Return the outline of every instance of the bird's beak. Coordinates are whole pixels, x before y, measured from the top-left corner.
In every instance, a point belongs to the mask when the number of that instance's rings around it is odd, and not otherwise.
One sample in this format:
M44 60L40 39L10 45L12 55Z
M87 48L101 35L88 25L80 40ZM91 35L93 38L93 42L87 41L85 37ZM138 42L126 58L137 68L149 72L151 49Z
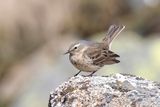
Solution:
M63 54L65 55L70 53L70 51L69 51L68 51Z

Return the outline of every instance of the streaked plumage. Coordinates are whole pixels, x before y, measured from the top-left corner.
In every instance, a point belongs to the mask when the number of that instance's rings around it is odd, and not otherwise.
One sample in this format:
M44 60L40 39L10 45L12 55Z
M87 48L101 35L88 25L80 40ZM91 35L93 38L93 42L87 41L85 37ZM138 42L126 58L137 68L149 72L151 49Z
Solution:
M75 67L81 71L92 72L90 75L91 75L105 65L109 65L117 63L121 62L120 61L116 59L120 55L116 54L110 50L111 44L113 40L124 28L124 26L122 25L111 25L108 31L107 30L107 34L104 39L100 42L95 42L82 40L71 45L69 49L66 53L70 53L69 58L71 62ZM75 75L77 75L81 72L79 72Z

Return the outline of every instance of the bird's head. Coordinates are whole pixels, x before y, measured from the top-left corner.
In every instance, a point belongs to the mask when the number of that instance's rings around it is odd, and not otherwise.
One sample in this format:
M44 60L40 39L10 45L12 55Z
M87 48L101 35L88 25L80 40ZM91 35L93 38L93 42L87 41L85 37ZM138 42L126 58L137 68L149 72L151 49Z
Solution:
M65 54L74 54L79 53L85 50L89 45L88 46L88 41L81 41L77 42L73 44L71 44L68 50Z

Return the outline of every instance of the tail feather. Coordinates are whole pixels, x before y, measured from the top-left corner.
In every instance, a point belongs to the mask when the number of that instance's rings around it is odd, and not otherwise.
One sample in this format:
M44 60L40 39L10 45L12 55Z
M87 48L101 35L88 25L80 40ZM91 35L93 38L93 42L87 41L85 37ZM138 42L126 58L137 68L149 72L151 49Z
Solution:
M119 34L125 27L124 25L111 25L108 30L107 33L106 37L103 39L103 43L107 46L108 46L109 49L111 45L111 44L115 37L116 38Z
M109 57L121 57L117 54L113 54Z

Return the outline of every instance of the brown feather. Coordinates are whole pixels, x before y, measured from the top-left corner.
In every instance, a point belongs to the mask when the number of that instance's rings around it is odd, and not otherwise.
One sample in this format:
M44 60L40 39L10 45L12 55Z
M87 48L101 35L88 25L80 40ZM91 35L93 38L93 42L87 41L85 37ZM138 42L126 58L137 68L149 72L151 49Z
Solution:
M114 52L111 51L106 48L107 49L103 48L103 44L99 44L97 45L95 46L97 47L93 46L89 47L85 52L90 59L92 59L94 65L102 66L107 65L114 64L120 62L120 61L115 58L120 56L119 55L114 53Z
M109 50L110 49L112 41L114 40L125 27L126 26L120 25L111 25L108 30L106 36L102 41L106 46L106 48L107 46Z

